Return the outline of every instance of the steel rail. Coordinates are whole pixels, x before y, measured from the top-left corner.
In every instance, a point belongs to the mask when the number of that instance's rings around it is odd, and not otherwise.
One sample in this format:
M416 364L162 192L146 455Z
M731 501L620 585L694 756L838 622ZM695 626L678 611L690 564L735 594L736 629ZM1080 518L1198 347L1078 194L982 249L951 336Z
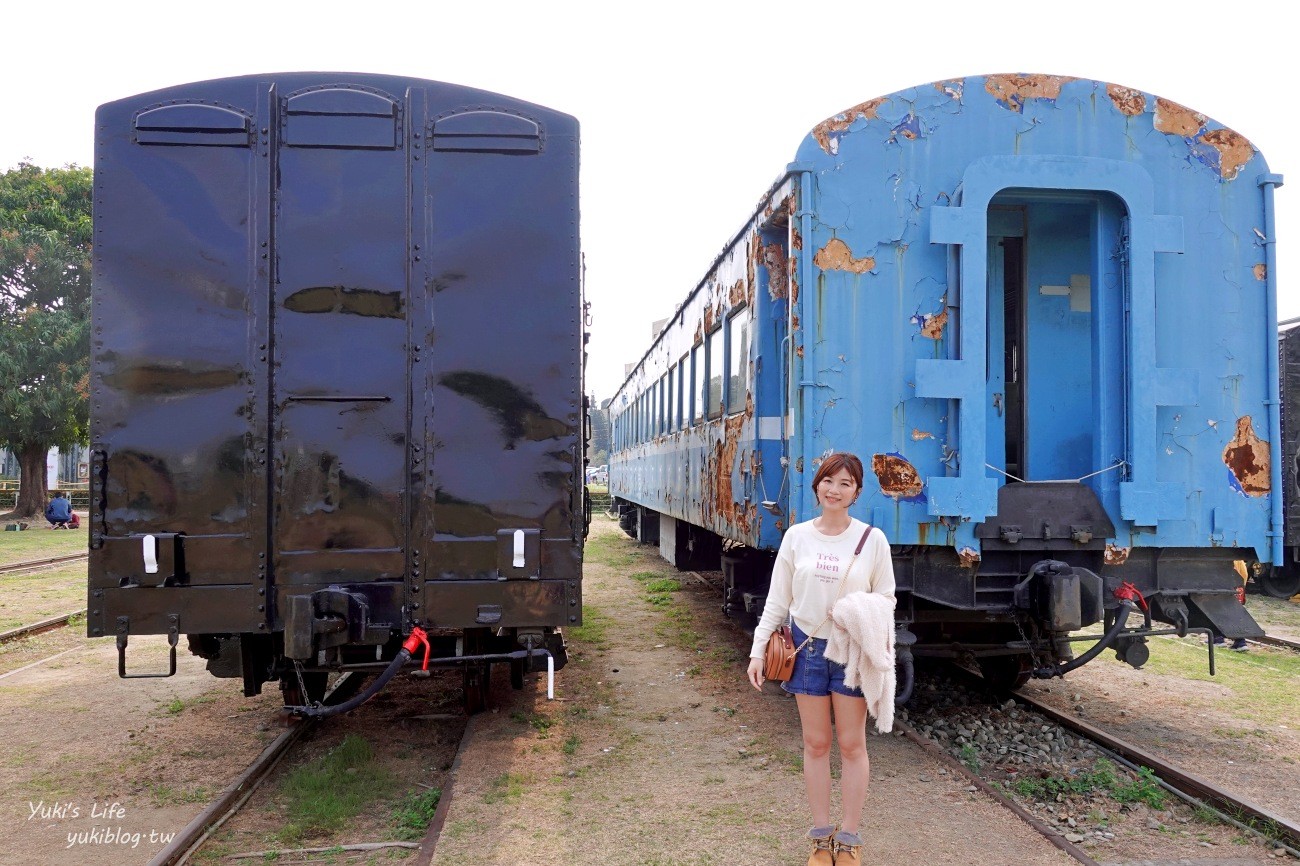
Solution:
M1257 638L1248 638L1247 642L1254 642L1263 645L1272 646L1290 649L1296 651L1300 651L1300 641L1268 635Z
M86 613L84 608L16 628L8 631L0 632L0 644L30 636L47 631L66 626L71 618Z
M1269 838L1282 840L1289 848L1300 849L1300 825L1245 800L1185 770L1180 769L1154 754L1104 731L1070 713L1057 709L1022 691L1011 692L1016 700L1078 734L1082 735L1129 762L1148 768L1170 788L1216 809L1234 822Z
M244 772L222 791L220 795L182 829L172 841L149 861L149 866L178 866L188 861L207 838L240 809L294 744L320 723L314 719L305 719L285 731L272 741ZM324 699L327 703L344 697L359 685L362 675L349 673L342 676Z
M83 560L88 557L88 551L56 557L6 564L0 564L0 574L19 571L29 570Z

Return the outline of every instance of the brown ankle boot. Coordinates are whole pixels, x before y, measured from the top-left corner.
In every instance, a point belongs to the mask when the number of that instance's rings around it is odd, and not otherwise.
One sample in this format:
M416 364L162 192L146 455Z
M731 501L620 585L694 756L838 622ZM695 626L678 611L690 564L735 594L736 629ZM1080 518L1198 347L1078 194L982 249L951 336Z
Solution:
M814 835L812 830L806 837L814 844L807 861L807 866L835 866L834 851L833 828L823 836Z
M835 834L832 840L834 861L835 866L860 866L861 860L862 841L858 835L840 831Z

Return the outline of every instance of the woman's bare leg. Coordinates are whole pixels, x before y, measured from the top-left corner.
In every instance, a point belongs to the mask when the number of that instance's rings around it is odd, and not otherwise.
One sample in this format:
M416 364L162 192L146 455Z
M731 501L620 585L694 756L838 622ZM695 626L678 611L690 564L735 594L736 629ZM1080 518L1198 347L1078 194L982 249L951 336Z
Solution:
M870 781L870 766L866 743L867 708L865 698L832 693L831 700L834 709L835 733L841 756L841 795L843 811L841 830L856 835L858 828ZM807 765L805 757L805 775Z
M803 773L814 826L820 827L830 826L831 773L830 768L830 749L832 741L831 698L798 694L796 700L800 716L803 739ZM861 701L863 705L865 714L865 701Z

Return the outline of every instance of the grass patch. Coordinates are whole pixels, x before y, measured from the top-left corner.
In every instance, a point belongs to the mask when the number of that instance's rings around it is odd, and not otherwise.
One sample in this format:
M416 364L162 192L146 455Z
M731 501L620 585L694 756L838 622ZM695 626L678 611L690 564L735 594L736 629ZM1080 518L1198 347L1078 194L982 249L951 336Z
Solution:
M592 606L584 604L582 610L582 624L577 626L571 626L566 629L568 636L579 642L586 644L597 649L602 649L608 645L608 630L614 621L598 609Z
M529 725L540 733L546 733L553 724L552 720L544 716L516 711L511 714L511 719L516 722Z
M150 783L148 787L155 806L168 806L195 803L208 803L214 795L206 787L200 786L188 791L180 790L161 783Z
M288 821L278 836L286 842L297 841L309 833L332 832L341 829L347 821L386 796L391 782L390 774L374 763L371 743L360 736L349 734L337 747L318 759L293 771L282 783L280 792L287 802Z
M978 772L980 767L979 752L971 744L967 743L962 745L957 752L957 757L960 762L973 772Z
M1151 658L1143 668L1157 674L1226 686L1232 694L1211 700L1214 708L1237 716L1251 723L1289 723L1300 715L1300 693L1293 686L1300 677L1300 654L1254 647L1247 653L1215 651L1217 676L1209 676L1206 649L1201 639L1153 638Z
M84 561L53 568L0 576L0 630L7 630L82 608L86 605L87 583L87 566ZM84 616L79 623L84 628Z
M567 755L574 755L576 752L580 744L580 740L577 734L572 734L564 741L562 748L563 753Z
M611 535L593 535L589 536L584 546L584 560L618 569L626 568L632 565L637 558L633 549L628 548L626 543L628 539L624 536L609 534Z
M1114 764L1106 759L1097 760L1092 771L1083 771L1067 776L1050 776L1034 779L1019 779L1009 785L1010 790L1025 798L1047 801L1054 799L1058 795L1084 795L1096 793L1104 794L1121 803L1144 803L1154 809L1162 809L1168 796L1159 786L1152 771L1147 768L1140 768L1137 779L1129 781L1118 773Z
M488 791L482 796L485 803L513 802L521 798L524 788L524 778L521 774L505 773L492 780Z
M432 820L441 796L441 789L426 789L408 793L396 806L393 813L396 839L403 841L419 841L424 837L429 824Z
M51 531L47 529L43 516L26 519L31 525L27 531L0 532L0 565L88 552L88 532L84 527L77 530ZM6 524L13 521L5 520Z

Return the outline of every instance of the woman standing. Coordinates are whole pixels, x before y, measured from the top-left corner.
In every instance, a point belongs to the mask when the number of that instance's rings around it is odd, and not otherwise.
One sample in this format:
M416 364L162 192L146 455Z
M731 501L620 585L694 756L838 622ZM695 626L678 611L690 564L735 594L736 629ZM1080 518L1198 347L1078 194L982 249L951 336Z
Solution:
M782 688L796 696L803 737L803 771L814 827L807 833L814 846L808 860L809 866L856 866L862 861L859 823L869 784L870 767L866 746L867 707L862 691L844 686L845 667L825 659L825 648L832 629L830 611L837 599L851 592L875 592L893 599L895 587L889 544L881 532L848 515L848 510L861 493L864 469L858 457L847 453L836 453L825 458L814 477L813 488L822 512L817 518L791 526L785 533L777 556L764 611L755 630L747 675L753 686L762 689L764 649L770 635L790 618L796 647L813 637L797 654L792 677ZM840 750L842 816L838 829L830 821L831 787L830 751L833 730Z

